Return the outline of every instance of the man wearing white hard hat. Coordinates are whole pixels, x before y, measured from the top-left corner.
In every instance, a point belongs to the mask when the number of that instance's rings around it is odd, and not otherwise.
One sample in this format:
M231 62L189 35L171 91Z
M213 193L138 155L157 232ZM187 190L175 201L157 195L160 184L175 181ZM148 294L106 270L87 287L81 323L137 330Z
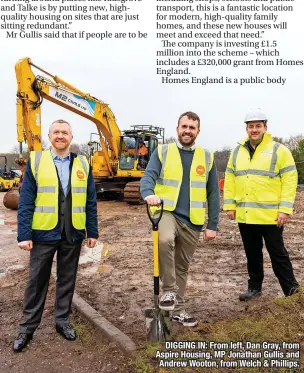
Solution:
M231 153L225 175L224 198L224 208L230 220L234 220L238 223L247 259L247 265L249 277L248 284L248 290L239 296L240 301L247 301L261 295L262 285L264 276L263 267L263 238L271 260L274 273L278 279L285 296L289 296L298 291L299 285L295 278L289 256L283 241L283 228L293 210L298 178L296 168L292 154L285 146L272 140L271 136L267 131L267 117L259 108L251 111L245 116L246 129L248 137L240 143Z

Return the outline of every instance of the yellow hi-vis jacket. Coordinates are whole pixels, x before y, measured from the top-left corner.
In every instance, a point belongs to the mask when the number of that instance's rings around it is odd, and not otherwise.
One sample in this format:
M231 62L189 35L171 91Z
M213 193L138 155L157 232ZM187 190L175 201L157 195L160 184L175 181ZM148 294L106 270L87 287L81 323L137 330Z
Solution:
M270 134L265 133L262 141L257 147L251 160L248 149L244 145L248 138L238 145L230 156L225 175L224 194L224 210L236 210L236 221L240 223L253 224L277 224L276 220L279 212L288 214L292 214L296 192L298 178L296 168L292 154L284 145L273 141Z
M164 201L164 210L172 211L176 208L183 176L183 170L182 163L177 145L174 143L161 145L158 148L158 154L162 167L161 172L155 186L154 193ZM208 175L213 163L213 154L202 148L196 146L194 153L190 173L190 221L196 225L203 225L205 221L206 207L206 186L208 178Z
M58 222L58 205L59 183L55 165L50 150L45 151L33 151L30 153L31 169L37 185L37 196L35 202L35 207L32 224L32 229L41 230L50 230L55 228ZM87 186L89 167L88 160L83 156L79 155L74 158L71 174L72 215L72 224L75 229L80 230L85 229L86 223L86 215L85 211L87 192Z

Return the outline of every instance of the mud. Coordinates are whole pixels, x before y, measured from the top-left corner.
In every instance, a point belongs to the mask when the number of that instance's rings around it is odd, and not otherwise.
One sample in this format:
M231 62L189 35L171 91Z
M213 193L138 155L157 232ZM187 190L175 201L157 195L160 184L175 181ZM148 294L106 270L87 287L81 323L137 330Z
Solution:
M109 256L101 258L104 268L94 274L86 274L81 270L78 279L77 292L114 324L132 338L139 344L145 341L143 310L153 306L152 229L146 214L145 206L129 206L122 202L108 202L104 201L99 203L98 210L101 236L100 241L107 246ZM246 259L237 225L227 219L222 210L216 240L207 243L201 237L191 265L188 280L186 310L195 316L202 323L210 323L246 312L247 305L238 300L238 294L247 289L247 274ZM304 244L302 236L304 217L304 190L297 193L295 212L292 219L285 227L284 234L286 247L290 255L298 282L304 285L304 274L302 270L304 262ZM268 253L264 248L264 260L265 276L263 286L263 295L256 301L261 303L270 298L283 296L279 283L273 273ZM181 329L174 324L173 336Z

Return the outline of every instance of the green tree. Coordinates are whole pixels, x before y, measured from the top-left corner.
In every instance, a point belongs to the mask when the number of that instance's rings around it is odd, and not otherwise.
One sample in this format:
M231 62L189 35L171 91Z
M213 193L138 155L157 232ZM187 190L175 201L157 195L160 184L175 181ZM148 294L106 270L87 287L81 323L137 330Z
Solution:
M298 173L298 179L300 184L303 184L304 182L304 139L303 139L299 141L298 144L297 148L292 151L293 156L295 160Z
M284 139L281 137L279 137L273 136L273 141L283 144L284 144Z
M290 136L289 139L284 139L280 137L273 137L273 141L279 142L286 146L291 152L294 158L296 165L298 173L298 181L301 185L302 184L304 183L304 137L302 134L295 136Z

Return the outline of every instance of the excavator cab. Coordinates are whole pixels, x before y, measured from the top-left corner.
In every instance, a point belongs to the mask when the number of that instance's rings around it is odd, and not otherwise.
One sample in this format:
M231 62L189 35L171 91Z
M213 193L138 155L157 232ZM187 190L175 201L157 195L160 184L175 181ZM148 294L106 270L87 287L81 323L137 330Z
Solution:
M125 176L123 193L125 201L131 204L142 203L140 192L140 180L143 175L152 154L157 147L160 141L164 142L164 128L151 126L143 126L132 126L133 129L124 131L121 137L118 170L118 174Z
M99 141L92 141L92 135L89 144L91 149L90 158L96 188L97 196L101 198L112 196L120 197L123 195L125 201L132 204L141 203L140 186L140 180L143 175L152 154L158 145L159 141L164 141L164 128L145 125L140 126L133 126L128 130L122 131L118 145L118 155L117 159L111 163L111 169L115 176L109 177L109 171L105 160L107 156L111 157L112 150L110 145L104 137L101 142L105 145L101 146ZM90 134L97 136L99 134Z
M150 138L146 138L143 134L138 139L137 149L137 153L136 151L138 161L137 164L137 169L140 170L145 170L147 166L148 162L153 151L149 151L150 149Z
M136 157L136 138L131 135L130 136L126 135L128 136L122 136L121 138L120 147L119 164L119 168L122 170L133 170L134 168Z
M164 129L159 127L147 126L133 126L134 129L125 131L124 132L121 138L120 146L119 163L119 169L123 170L144 171L146 168L152 153L157 148L160 138L164 141Z

